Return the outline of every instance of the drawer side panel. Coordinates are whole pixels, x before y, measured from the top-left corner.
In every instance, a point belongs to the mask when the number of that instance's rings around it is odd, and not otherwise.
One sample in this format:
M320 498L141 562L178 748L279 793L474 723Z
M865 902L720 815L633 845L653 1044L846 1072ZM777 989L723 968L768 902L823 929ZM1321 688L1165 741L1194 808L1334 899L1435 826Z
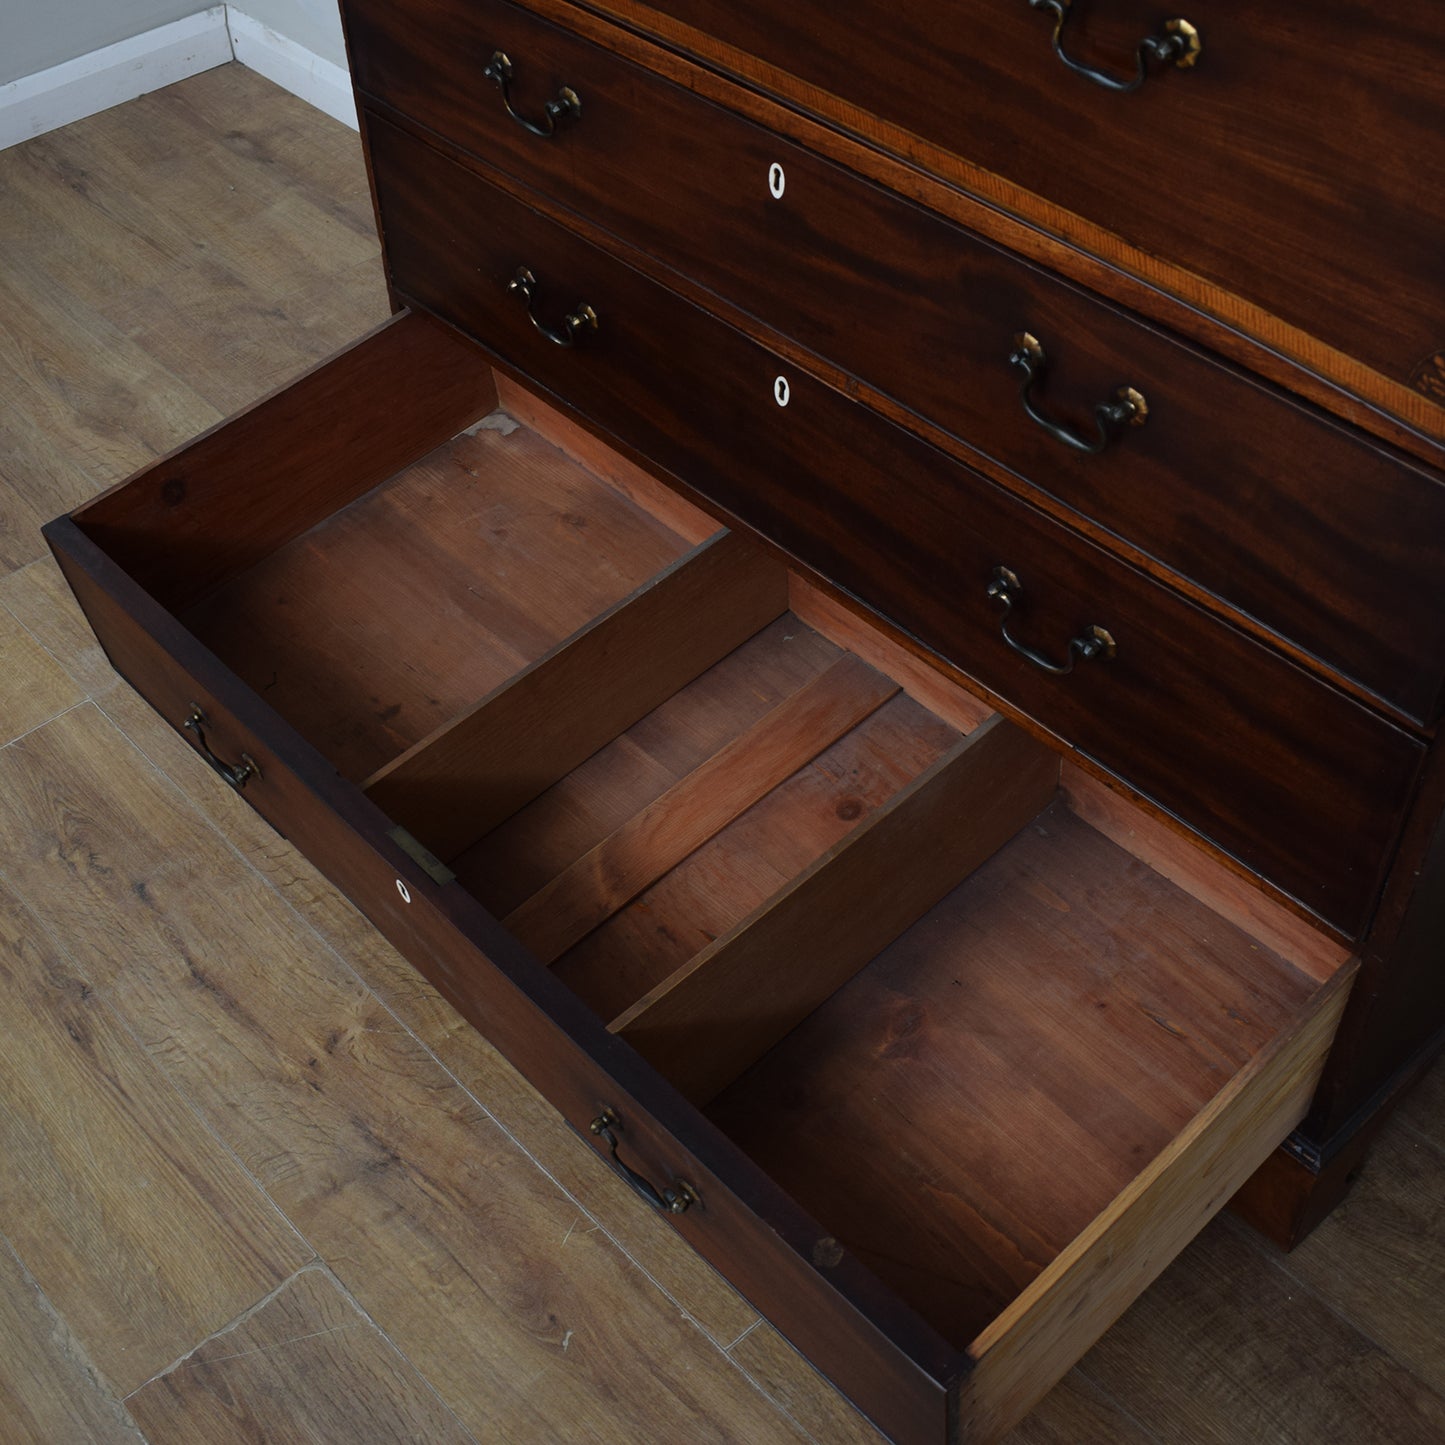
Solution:
M970 1350L977 1364L961 1385L961 1440L972 1442L994 1441L1021 1419L1140 1294L1257 1169L1303 1117L1315 1089L1357 970L1349 963L1317 992L1293 1030L1279 1036L1244 1068L1150 1166L976 1340Z

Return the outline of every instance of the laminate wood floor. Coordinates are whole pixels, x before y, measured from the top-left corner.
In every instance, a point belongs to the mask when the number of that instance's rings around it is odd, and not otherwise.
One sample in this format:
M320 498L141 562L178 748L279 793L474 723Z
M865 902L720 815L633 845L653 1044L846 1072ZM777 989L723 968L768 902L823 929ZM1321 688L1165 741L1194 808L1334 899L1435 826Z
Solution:
M354 134L233 64L0 154L0 1362L0 1441L81 1442L577 1442L878 1442L872 1430L572 1137L546 1104L439 1000L288 845L271 833L112 674L44 553L37 527L350 340L387 313L364 171ZM1421 1443L1445 1440L1445 1073L1438 1067L1392 1121L1349 1201L1295 1254L1284 1258L1230 1217L1216 1221L1022 1427L1014 1442Z

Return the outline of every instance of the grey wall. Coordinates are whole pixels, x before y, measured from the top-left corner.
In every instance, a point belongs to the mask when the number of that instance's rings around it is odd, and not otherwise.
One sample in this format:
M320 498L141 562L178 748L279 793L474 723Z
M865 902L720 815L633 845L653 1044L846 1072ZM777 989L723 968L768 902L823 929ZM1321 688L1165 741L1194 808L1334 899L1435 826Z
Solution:
M0 0L0 84L40 71L169 22L208 8L206 0ZM312 0L271 0L278 6L312 5Z
M169 22L211 8L206 0L0 0L0 84L40 71ZM233 7L319 55L343 67L346 61L337 0L240 0Z
M244 13L323 58L345 67L346 58L337 0L237 0L233 8Z

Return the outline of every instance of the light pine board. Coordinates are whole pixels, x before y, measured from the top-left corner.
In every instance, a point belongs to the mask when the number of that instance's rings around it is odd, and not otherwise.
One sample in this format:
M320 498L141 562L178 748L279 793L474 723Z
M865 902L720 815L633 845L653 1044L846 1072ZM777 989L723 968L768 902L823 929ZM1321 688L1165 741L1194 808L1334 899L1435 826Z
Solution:
M135 1324L106 1317L113 1290L145 1299L155 1275L127 1220L140 1160L188 1154L166 1188L181 1189L240 1303L179 1294L160 1318L187 1320L132 1400L157 1442L199 1402L177 1399L192 1350L250 1420L280 1405L298 1418L336 1401L338 1438L363 1439L339 1383L366 1366L365 1407L431 1441L456 1422L478 1439L589 1445L663 1432L677 1438L860 1445L882 1439L571 1136L534 1092L440 1001L291 848L259 823L110 673L35 536L39 524L365 330L386 310L355 136L237 67L225 67L0 155L0 395L0 604L14 621L0 691L0 870L25 929L9 1008L45 1006L28 1047L28 1080L0 1087L0 1112L107 1098L131 1153L103 1167L71 1165L106 1215L89 1242L116 1262L87 1282L56 1275L44 1199L24 1203L14 1253L0 1241L0 1375L6 1444L139 1440L122 1400L137 1372L103 1367L132 1353ZM1440 1201L1445 1170L1445 1070L1437 1068L1388 1130L1347 1206L1288 1261L1229 1220L1215 1223L1013 1435L1019 1445L1357 1442L1420 1445L1441 1438ZM274 1280L295 1258L254 1252L259 1219L284 1217L326 1262ZM287 1347L274 1362L262 1346L313 1320L368 1323ZM560 1409L590 1393L576 1419L534 1403L556 1386ZM101 1055L87 1054L59 1018L84 1022ZM256 1356L226 1362L225 1339L256 1341ZM234 1262L249 1250L259 1276L239 1289Z

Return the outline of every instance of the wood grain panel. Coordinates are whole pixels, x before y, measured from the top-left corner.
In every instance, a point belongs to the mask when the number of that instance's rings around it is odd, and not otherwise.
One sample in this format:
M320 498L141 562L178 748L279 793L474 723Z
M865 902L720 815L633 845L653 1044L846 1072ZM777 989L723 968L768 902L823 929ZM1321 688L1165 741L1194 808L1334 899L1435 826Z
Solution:
M130 1036L96 991L107 968L92 968L93 950L77 948L78 969L63 958L9 888L0 891L0 1000L7 1044L0 1067L2 1150L12 1164L0 1178L0 1226L104 1375L123 1395L165 1367L195 1342L255 1302L313 1254L155 1068L136 1052ZM27 815L33 827L31 850L92 811L68 784L63 752L82 738L105 746L109 725L88 707L0 752L0 770L13 803L4 823L11 878L27 874L14 835ZM27 888L39 907L72 868L93 869L98 861L71 853L52 862L49 889ZM132 781L132 800L149 786L144 771ZM42 771L36 758L56 760Z
M617 1019L700 956L710 957L720 940L732 937L749 917L763 914L838 845L889 808L896 796L958 744L957 733L904 695L897 695L778 786L559 959L552 969L603 1019Z
M645 267L659 262L995 460L1006 483L1021 479L1070 513L1081 515L1428 723L1438 705L1445 640L1445 590L1433 540L1445 526L1445 480L1206 354L780 137L696 96L693 72L674 85L499 0L431 0L423 26L403 7L364 0L352 7L361 88L622 240ZM1093 409L1130 383L1148 396L1149 417L1098 457L1071 452L1025 416L1009 354L1020 331L1040 337L1050 361L1038 404L1081 435L1093 435ZM549 146L522 131L491 96L477 94L471 57L501 47L519 64L518 93L540 97L568 77L589 96L584 114ZM772 165L787 178L780 198L767 191Z
M5 1400L5 1432L12 1445L54 1445L63 1441L83 1441L87 1445L140 1445L140 1438L126 1410L107 1383L98 1376L88 1356L7 1245L0 1240L0 1399Z
M847 654L814 680L656 799L502 920L543 962L551 962L827 747L883 704L898 686Z
M1000 718L984 725L959 743L780 893L609 1025L696 1103L703 1106L991 855L1052 800L1058 784L1058 756Z
M352 779L365 778L457 716L673 563L686 547L668 528L505 414L495 412L237 577L186 612L187 625ZM270 482L284 492L284 476Z
M6 606L0 604L0 745L20 736L82 700L85 695L57 660L15 616Z
M174 1367L129 1397L126 1403L151 1445L250 1445L270 1440L365 1441L369 1445L474 1445L474 1439L429 1386L323 1268L304 1269L240 1320L200 1344Z
M969 1347L977 1366L961 1387L962 1439L988 1440L1018 1421L1137 1296L1268 1155L1308 1107L1354 974L1347 968L1315 995L1307 1010L1228 1083L1187 1128Z
M1438 36L1405 0L1369 7L1339 0L1317 7L1302 29L1286 5L1239 9L1202 2L1190 12L1205 41L1200 63L1189 71L1166 67L1133 95L1116 95L1067 70L1050 51L1050 18L1023 5L990 6L961 24L942 0L898 13L880 0L839 11L818 0L779 12L760 0L741 6L722 0L605 0L594 7L657 34L797 106L939 173L1147 276L1151 257L1173 264L1170 290L1215 288L1234 302L1229 319L1244 319L1268 341L1280 322L1407 387L1441 344L1438 252L1445 226L1439 159L1429 153L1445 104L1437 67L1419 58L1438 54ZM1139 40L1160 28L1160 12L1143 0L1123 0L1070 16L1068 47L1088 62L1127 75ZM1147 183L1151 204L1140 205L1140 137L1150 155L1178 160Z
M838 649L789 614L769 625L586 761L454 862L459 878L497 917L504 917L696 769L752 727L799 689L807 686L839 657Z
M1368 922L1423 752L1411 736L992 484L550 223L527 206L377 121L371 127L392 264L402 290L450 316L587 415L992 690L1352 937ZM1028 590L1020 637L1056 657L1087 624L1105 625L1120 645L1113 661L1082 666L1066 680L1049 676L1005 645L987 588L998 565L1014 568ZM606 321L592 345L566 352L539 339L506 285L520 259L557 283L570 306L578 293L591 297ZM777 407L772 391L780 373L791 383L788 407Z
M453 858L778 616L788 605L784 570L741 538L724 533L690 551L668 570L646 582L507 683L426 738L366 782L370 798L442 858Z
M704 542L717 531L716 518L684 497L679 491L630 460L570 416L543 400L535 391L516 383L507 373L494 372L500 407L525 427L539 435L613 489L629 499L693 545Z
M463 339L426 317L402 316L381 325L364 344L354 345L90 504L83 511L86 527L130 567L139 581L173 606L183 606L256 562L492 409L496 398L489 371Z
M1211 1098L1295 1018L1316 985L1056 806L1028 826L715 1101L709 1115L822 1219L844 1245L917 1304L940 1329L964 1344L1005 1309L1187 1128Z

